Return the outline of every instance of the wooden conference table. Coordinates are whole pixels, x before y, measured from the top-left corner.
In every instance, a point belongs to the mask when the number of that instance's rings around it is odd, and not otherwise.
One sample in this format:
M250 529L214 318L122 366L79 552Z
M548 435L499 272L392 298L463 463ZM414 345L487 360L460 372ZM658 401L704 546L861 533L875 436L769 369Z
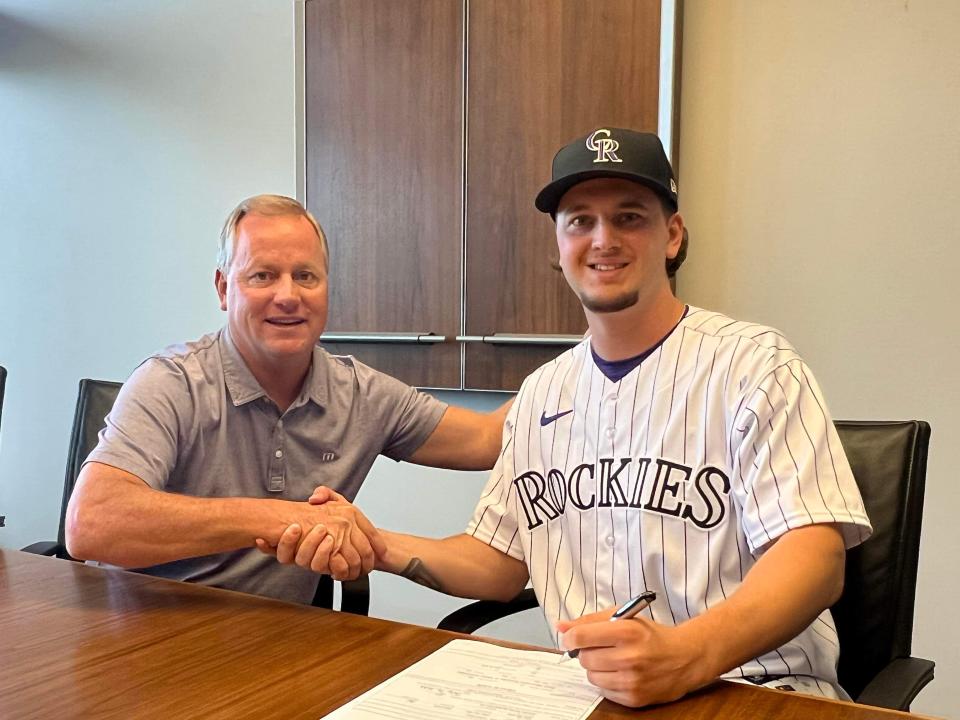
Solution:
M459 636L449 632L279 602L243 594L179 583L9 550L0 550L0 717L5 720L36 719L162 718L166 719L273 718L315 720ZM641 711L629 710L604 700L590 720L617 718L671 719L744 718L884 720L917 716L729 683L720 683L680 702Z

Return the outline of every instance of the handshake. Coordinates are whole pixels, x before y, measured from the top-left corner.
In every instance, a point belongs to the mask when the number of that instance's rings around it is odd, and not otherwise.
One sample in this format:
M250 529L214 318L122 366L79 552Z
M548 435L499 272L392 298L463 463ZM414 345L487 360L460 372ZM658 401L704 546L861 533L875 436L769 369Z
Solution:
M281 564L294 564L317 573L329 574L336 580L352 580L369 573L376 568L384 569L387 547L382 535L357 508L338 493L324 486L318 486L306 503L283 503L287 510L294 510L293 514L286 513L281 521L287 523L273 543L264 538L256 538L256 546L261 552L274 556Z

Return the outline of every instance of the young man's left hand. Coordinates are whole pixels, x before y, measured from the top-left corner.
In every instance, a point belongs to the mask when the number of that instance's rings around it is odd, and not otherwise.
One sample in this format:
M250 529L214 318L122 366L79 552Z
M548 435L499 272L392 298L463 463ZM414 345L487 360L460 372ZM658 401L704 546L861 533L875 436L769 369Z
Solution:
M580 648L578 659L587 672L589 681L601 690L605 698L629 707L638 707L675 700L715 679L702 671L704 651L701 638L693 636L692 627L660 625L642 617L609 621L616 608L610 608L575 620L558 622L555 629L562 634L561 645L563 649Z

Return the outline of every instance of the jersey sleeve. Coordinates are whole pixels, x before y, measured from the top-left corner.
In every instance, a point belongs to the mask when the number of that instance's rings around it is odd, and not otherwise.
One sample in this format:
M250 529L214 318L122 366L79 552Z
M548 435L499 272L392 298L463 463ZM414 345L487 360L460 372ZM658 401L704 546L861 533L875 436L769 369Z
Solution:
M446 404L427 394L417 390L392 377L351 359L365 411L357 417L368 424L368 438L382 437L383 446L380 453L394 460L405 460L424 444L436 428L447 408Z
M514 464L513 460L514 446L514 436L523 389L511 408L504 424L502 447L500 455L491 473L465 532L517 560L525 561L522 544L519 537L519 528L517 516L517 498L512 486Z
M847 549L863 542L872 531L860 494L832 421L814 377L803 361L796 358L777 367L765 375L735 416L731 444L733 473L732 488L742 509L741 521L751 550L755 553L790 529L818 523L835 523L840 527Z
M166 359L150 358L140 365L123 385L98 437L98 443L85 462L99 462L125 471L139 478L155 489L164 489L177 461L181 419L188 415L191 402L182 370L178 365Z

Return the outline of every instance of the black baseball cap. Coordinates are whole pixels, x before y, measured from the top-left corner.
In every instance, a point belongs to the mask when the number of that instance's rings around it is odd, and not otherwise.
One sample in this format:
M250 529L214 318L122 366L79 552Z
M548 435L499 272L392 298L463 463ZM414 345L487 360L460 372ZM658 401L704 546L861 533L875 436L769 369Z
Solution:
M555 217L560 200L567 191L580 182L599 177L614 177L627 179L646 186L663 197L676 209L678 205L677 187L671 166L659 138L656 134L617 128L599 128L571 142L556 153L552 166L552 181L540 191L535 200L536 209Z

